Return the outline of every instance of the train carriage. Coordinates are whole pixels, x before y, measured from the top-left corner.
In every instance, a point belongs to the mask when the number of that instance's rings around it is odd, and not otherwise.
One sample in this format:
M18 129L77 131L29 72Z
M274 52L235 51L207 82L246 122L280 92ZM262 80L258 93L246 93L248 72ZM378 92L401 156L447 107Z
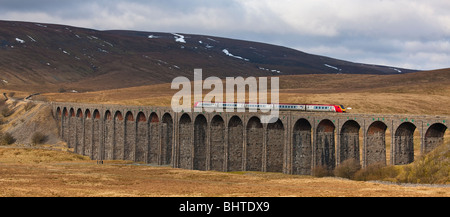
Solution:
M232 103L222 102L218 103L202 102L196 102L193 107L212 108L235 109L247 109L251 111L257 111L258 109L262 111L266 111L274 109L292 111L299 111L320 112L333 112L342 113L347 111L343 105L327 104L274 104L252 103Z

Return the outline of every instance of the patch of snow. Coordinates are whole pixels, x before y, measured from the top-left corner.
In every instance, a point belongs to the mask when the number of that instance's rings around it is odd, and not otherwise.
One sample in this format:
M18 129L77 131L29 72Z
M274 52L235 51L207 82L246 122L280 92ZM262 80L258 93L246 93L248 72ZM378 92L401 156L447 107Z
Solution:
M35 39L28 35L26 36L31 39L33 42L37 42Z
M9 82L7 80L3 80L1 81L7 84Z
M15 38L16 41L23 44L24 42L25 44L25 41L19 38Z
M169 64L167 62L160 60L156 60L159 62L165 64Z
M174 35L175 39L176 42L185 43L186 43L185 39L183 38L186 38L182 35L174 33L171 33Z
M260 70L270 71L271 72L275 72L279 74L280 73L282 72L280 70L272 69L268 69L263 67L259 67Z
M197 41L201 44L204 42L201 41Z
M162 36L158 36L150 35L147 37L150 39L156 38L160 38Z
M208 48L209 49L215 47L213 46L212 46L208 44L207 43L206 48Z
M109 46L114 47L112 43L105 41L103 42L109 45Z
M230 53L227 49L223 49L222 52L226 54L228 56L235 57L233 58L241 59L247 61L248 61L250 60L239 56L236 56Z
M180 67L176 65L174 65L172 66L178 69L180 69Z
M98 51L105 53L109 53L109 52L103 49L99 48L98 47Z
M77 38L81 38L79 35L75 34L75 35Z
M41 27L47 28L47 26L45 25L36 23L35 25Z
M402 73L402 71L398 69L394 68L389 68L396 71L399 73Z
M215 42L220 42L216 40L211 38L207 37L208 40Z
M60 48L60 51L61 49L63 53L69 55L70 55L70 53Z
M330 68L340 71L343 70L339 68L331 65L325 64L323 65Z

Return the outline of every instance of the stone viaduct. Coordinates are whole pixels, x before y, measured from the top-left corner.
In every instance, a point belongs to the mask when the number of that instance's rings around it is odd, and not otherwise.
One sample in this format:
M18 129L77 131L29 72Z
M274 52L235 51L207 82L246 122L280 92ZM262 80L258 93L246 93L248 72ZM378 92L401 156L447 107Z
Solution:
M445 132L449 126L450 117L436 116L365 114L341 113L324 113L280 111L278 122L268 124L261 123L260 117L266 113L254 112L223 112L219 113L195 112L174 113L171 108L157 107L62 103L52 103L53 114L58 122L61 138L77 153L88 156L95 160L128 160L150 164L169 165L178 168L200 170L281 172L289 174L301 174L310 175L315 167L321 166L331 170L346 159L353 158L359 160L363 167L380 162L386 164L388 156L390 164L398 165L411 163L414 159L414 131L420 140L420 152L425 154L443 142ZM389 154L387 156L386 133L391 135Z

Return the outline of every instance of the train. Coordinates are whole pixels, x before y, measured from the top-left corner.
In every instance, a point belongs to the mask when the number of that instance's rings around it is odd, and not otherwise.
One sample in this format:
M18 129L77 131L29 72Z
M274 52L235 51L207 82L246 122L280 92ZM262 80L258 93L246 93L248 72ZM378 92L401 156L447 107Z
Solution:
M219 102L212 103L210 102L195 102L194 105L195 108L201 107L202 108L217 108L228 109L226 108L233 109L261 109L272 110L274 109L290 111L297 111L318 112L330 112L343 113L348 110L342 105L338 104L272 104L250 103L241 103Z

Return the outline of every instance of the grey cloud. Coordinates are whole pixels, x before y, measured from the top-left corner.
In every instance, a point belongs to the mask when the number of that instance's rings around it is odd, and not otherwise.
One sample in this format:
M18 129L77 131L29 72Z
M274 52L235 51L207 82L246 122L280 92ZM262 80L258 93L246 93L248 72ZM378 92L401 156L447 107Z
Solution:
M289 1L283 0L248 0L244 1L232 0L193 0L189 1L175 0L158 1L154 0L67 0L63 1L49 0L34 1L10 0L0 0L0 19L15 19L36 22L57 23L97 29L130 29L146 31L161 31L190 33L212 35L264 42L295 48L300 50L356 62L365 61L376 64L404 65L419 69L431 69L444 66L450 51L449 41L450 37L450 16L447 12L450 8L450 2L437 0L423 1L416 0L380 1L343 0L338 3L334 1L316 0Z

